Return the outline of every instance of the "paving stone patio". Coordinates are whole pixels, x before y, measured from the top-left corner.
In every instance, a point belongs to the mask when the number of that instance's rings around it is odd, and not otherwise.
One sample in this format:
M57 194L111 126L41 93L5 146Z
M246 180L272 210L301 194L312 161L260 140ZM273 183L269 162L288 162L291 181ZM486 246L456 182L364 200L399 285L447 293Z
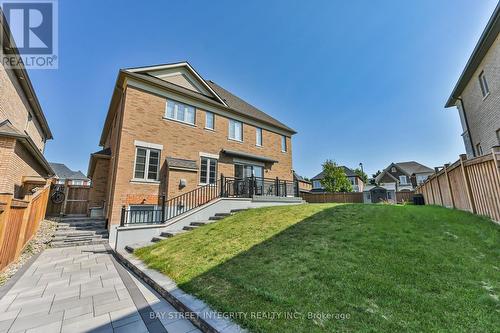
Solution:
M45 333L60 332L120 332L131 332L135 333L150 332L169 332L177 333L200 332L189 320L185 319L166 301L122 266L116 262L104 245L93 245L46 249L23 274L0 300L0 332L41 332ZM158 319L149 315L153 312L165 314Z

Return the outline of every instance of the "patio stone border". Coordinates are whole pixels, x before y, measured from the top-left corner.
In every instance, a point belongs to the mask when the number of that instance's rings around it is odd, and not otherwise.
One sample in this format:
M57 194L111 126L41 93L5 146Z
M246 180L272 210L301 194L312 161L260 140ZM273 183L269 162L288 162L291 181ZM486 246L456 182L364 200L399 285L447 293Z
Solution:
M216 311L212 309L204 302L193 296L182 291L173 280L155 270L149 268L140 260L136 258L131 254L124 252L115 251L116 257L123 265L127 267L164 298L178 311L186 315L186 318L190 320L197 328L206 333L238 333L249 332L243 329L237 324L223 317Z

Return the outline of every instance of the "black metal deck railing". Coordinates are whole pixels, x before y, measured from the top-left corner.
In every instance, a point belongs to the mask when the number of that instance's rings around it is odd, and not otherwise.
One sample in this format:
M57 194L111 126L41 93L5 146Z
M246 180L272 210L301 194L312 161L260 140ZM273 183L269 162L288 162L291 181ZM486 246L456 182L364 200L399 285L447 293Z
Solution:
M225 177L221 174L221 178L212 184L207 184L167 200L162 195L159 205L139 205L128 207L122 206L120 226L128 225L159 224L164 223L178 216L201 206L221 197L228 197L251 198L255 196L298 197L299 195L298 183L293 181L282 180L278 178L273 179L256 177L250 177L242 179L231 177Z

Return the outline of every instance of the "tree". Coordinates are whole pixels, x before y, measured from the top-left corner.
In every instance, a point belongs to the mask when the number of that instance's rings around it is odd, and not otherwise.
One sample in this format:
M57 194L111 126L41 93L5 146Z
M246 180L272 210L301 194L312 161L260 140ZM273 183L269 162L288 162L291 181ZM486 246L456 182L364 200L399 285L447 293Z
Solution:
M320 182L327 192L352 192L352 185L346 175L343 167L339 166L334 162L330 160L326 160L322 165L323 169L323 178Z
M376 178L380 173L381 175L381 171L379 170L374 174L372 174L372 177L374 177L369 180L370 184L375 185L376 185L375 177Z
M368 182L368 177L366 173L359 168L356 168L354 171L357 176L362 180L364 184L367 184Z

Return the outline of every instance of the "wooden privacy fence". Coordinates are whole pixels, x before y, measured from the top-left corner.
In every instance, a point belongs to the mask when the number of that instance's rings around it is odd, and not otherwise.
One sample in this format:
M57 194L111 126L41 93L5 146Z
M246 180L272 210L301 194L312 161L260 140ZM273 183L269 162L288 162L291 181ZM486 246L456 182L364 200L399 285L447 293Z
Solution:
M51 186L46 185L43 189L31 196L27 196L25 200L14 199L11 195L0 195L0 271L4 269L8 264L16 260L28 242L37 232L40 222L45 216L46 208Z
M400 191L396 192L396 202L398 203L407 202L411 202L415 193L414 191Z
M478 214L487 216L496 221L500 221L500 147L494 147L491 154L467 160L466 155L460 155L460 159L451 165L447 164L440 170L431 176L421 185L416 190L417 193L423 194L426 204L431 204L468 211Z
M301 192L300 195L306 202L311 203L363 203L363 193L361 192L333 193L326 192L324 193L311 193Z
M65 184L64 187L64 201L60 203L54 203L50 198L48 202L47 215L51 216L68 215L87 215L88 211L90 187L89 186L75 185L69 185ZM53 194L54 188L54 184L51 190Z

